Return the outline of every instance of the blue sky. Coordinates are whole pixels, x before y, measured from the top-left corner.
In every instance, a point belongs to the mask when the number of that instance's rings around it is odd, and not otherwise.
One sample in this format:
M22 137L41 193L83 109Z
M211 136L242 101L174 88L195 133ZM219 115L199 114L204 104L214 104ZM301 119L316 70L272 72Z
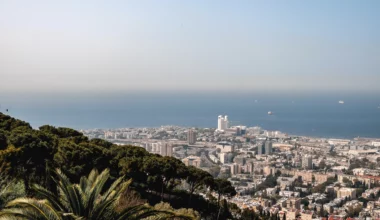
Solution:
M130 91L134 90L151 91L183 90L190 91L245 91L249 90L272 91L315 91L338 90L379 92L380 70L380 1L342 1L153 1L38 1L28 1L0 0L0 92L59 92Z

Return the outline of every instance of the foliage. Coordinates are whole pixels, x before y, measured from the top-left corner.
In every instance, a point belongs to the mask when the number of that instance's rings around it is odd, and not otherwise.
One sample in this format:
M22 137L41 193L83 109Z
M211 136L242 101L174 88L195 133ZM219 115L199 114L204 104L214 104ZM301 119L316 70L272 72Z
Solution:
M25 195L25 191L23 183L15 180L11 180L6 174L6 172L4 172L6 168L4 164L0 166L0 209L4 207L6 203L18 197L26 196Z
M11 131L18 127L25 127L30 130L32 129L32 128L29 123L27 123L23 121L16 119L13 118L9 116L2 113L0 113L0 130L9 131Z
M302 199L301 202L302 206L303 204L306 209L309 205L309 200L307 199Z
M0 150L2 150L6 149L7 145L8 147L7 138L5 132L5 131L0 130Z
M242 210L244 211L242 211L240 219L243 220L250 220L257 219L258 217L254 210L246 208L244 209Z
M216 178L218 179L215 179L214 183L212 187L212 188L218 195L218 202L220 201L220 197L222 196L229 197L227 198L235 196L237 192L236 193L235 189L228 180L224 179Z
M180 179L185 179L188 174L187 167L179 160L173 157L148 157L144 162L142 169L143 169L147 176L147 182L150 188L159 191L161 186L161 196L163 196L163 192L167 190L171 190L180 183Z
M55 219L59 220L64 219L92 219L96 220L117 219L138 219L159 214L165 214L172 215L168 212L159 212L147 206L141 205L130 207L118 212L116 208L121 195L131 183L131 180L124 182L122 177L113 182L111 186L106 191L104 188L105 184L110 177L108 169L99 174L96 170L91 171L88 177L82 177L79 184L72 184L66 176L59 170L57 170L57 178L55 181L59 189L60 194L55 194L38 185L34 185L34 189L39 197L44 199L40 200L33 198L19 198L12 201L7 204L7 208L0 212L0 217L10 217L15 216L27 219Z
M191 202L191 198L193 194L196 190L198 190L204 186L207 187L211 187L213 183L213 177L207 172L197 168L193 166L189 166L188 169L188 174L186 180L189 183L190 189L189 188L190 194L190 198L189 202Z
M276 186L277 184L277 180L278 176L277 176L270 175L266 177L265 181L258 185L256 188L257 191L260 191L267 188L271 188Z
M27 123L10 117L0 113L0 164L5 165L1 173L11 180L18 183L22 183L27 195L35 197L36 191L31 186L36 184L54 194L58 193L54 180L58 180L58 174L50 171L58 168L66 175L68 180L78 183L83 175L87 175L92 169L103 170L109 167L109 176L112 181L123 176L134 179L131 187L141 195L145 195L148 202L153 205L159 201L151 200L156 194L162 200L169 202L171 206L177 208L184 207L193 208L204 216L211 216L215 219L222 195L227 197L234 196L236 192L228 180L214 179L209 173L194 167L187 167L178 159L171 157L165 157L147 152L144 148L133 146L118 146L104 140L98 139L90 140L80 132L69 128L59 128L48 125L41 126L38 130L34 129ZM207 201L194 193L203 188L211 189L219 195L217 202ZM182 192L181 196L176 196L175 188L185 180L190 187L188 192ZM210 169L210 173L217 175L221 167L215 166ZM46 202L27 200L39 206L44 206ZM104 186L109 187L109 181Z
M324 193L325 191L327 186L334 183L336 181L335 177L329 177L326 182L324 182L320 184L319 184L313 188L312 189L312 193Z
M361 211L362 211L362 207L361 206L355 207L356 208L350 206L346 211L347 211L347 215L350 217L354 217L358 216Z
M169 211L173 213L172 219L190 219L199 220L201 219L199 213L191 209L182 208L177 210L171 207L171 205L167 203L162 202L157 204L154 207L155 210L161 211L165 211L165 212ZM147 218L147 220L154 219L158 216L154 216L156 217L151 217ZM164 217L165 217L165 214L160 214Z
M212 187L211 187L218 195L217 203L219 207L218 215L217 219L219 219L221 213L225 215L226 212L227 214L226 210L228 210L227 205L225 200L224 199L223 206L220 205L221 196L224 196L229 198L236 195L237 193L235 189L228 180L224 179L217 178L217 180L216 178Z
M97 145L92 144L87 142L77 143L65 139L61 139L59 142L58 150L54 157L54 162L57 166L59 168L65 171L69 177L75 181L78 181L80 177L88 173L94 168L101 170L109 167L109 154L108 150Z

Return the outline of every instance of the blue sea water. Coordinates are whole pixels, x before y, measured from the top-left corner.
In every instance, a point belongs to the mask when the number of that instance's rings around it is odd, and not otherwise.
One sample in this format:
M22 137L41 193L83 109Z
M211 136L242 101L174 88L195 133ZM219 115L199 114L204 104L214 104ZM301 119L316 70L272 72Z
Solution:
M9 105L9 115L30 122L33 127L37 127L46 124L69 127L77 129L103 128L140 127L155 127L163 125L173 125L197 127L217 127L217 116L226 113L233 124L240 124L248 126L260 126L265 129L272 130L279 130L289 134L322 137L349 138L358 137L380 137L380 96L368 94L283 94L241 93L237 94L197 93L135 93L124 94L102 94L35 97L26 95L12 98L0 95L1 112ZM338 100L344 100L345 104L338 104ZM267 115L268 111L272 111L274 115Z

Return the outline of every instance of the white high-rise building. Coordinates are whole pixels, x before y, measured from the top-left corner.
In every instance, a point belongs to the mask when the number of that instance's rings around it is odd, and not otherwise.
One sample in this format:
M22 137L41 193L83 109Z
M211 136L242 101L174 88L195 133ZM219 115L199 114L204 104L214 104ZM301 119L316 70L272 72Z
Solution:
M228 117L226 114L225 116L219 115L218 118L218 130L220 131L222 131L226 130L229 126Z

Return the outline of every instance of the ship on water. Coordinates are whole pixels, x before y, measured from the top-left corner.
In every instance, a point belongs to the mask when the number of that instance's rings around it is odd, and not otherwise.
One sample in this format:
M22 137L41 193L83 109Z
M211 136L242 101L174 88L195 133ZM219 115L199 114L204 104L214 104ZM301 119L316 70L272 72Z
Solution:
M274 113L270 111L269 110L268 115L272 115Z
M337 103L342 104L344 104L344 102L345 101L341 100Z

